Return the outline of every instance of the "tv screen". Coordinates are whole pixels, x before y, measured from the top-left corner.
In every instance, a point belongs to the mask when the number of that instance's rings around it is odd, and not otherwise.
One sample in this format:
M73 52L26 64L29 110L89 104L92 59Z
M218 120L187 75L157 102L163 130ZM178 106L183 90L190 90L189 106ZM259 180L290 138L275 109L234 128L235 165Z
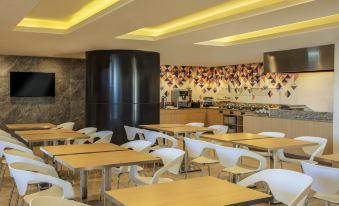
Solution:
M10 72L10 96L15 97L51 97L55 96L55 74L53 73L26 72Z

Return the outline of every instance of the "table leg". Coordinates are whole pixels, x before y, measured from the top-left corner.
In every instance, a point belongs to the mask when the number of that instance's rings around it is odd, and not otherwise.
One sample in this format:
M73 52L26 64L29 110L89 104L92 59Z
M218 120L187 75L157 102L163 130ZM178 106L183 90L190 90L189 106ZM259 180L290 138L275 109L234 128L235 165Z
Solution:
M111 189L111 185L112 175L111 168L105 168L103 169L102 182L102 191L101 196L104 203L104 206L106 206L107 202L106 201L105 194L104 196L105 192L106 191L110 191Z
M85 170L81 170L80 173L80 199L82 202L87 199L87 171Z
M273 164L271 164L271 169L273 165L273 168L278 168L278 164L279 162L277 150L273 150L275 151L272 151L272 160L270 161L273 161Z

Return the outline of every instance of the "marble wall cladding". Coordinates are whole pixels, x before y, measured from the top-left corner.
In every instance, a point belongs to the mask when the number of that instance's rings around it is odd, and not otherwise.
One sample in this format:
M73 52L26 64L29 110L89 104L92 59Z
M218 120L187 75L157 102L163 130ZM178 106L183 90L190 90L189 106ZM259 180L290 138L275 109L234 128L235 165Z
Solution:
M85 60L81 59L50 58L46 57L9 56L0 55L0 121L6 123L48 122L57 124L69 121L74 121L76 129L85 126L85 80L86 70ZM56 97L10 97L9 78L9 73L13 71L20 72L44 72L55 73L56 81Z

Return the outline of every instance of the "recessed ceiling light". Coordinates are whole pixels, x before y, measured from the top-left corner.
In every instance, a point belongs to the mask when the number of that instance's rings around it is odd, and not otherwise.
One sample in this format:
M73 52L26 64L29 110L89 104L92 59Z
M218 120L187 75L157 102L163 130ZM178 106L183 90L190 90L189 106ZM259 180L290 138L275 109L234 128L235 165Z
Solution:
M63 34L68 33L92 21L129 3L134 0L91 0L88 4L84 5L80 10L73 14L66 20L55 20L40 18L25 18L16 26L15 30L18 31L36 32L49 33L54 33Z
M200 45L221 46L228 46L238 44L251 42L260 40L265 39L277 37L284 35L290 35L302 32L324 29L326 28L335 27L339 26L339 14L334 14L336 15L327 16L313 19L294 23L273 27L255 31L235 35L221 38L197 43L195 43Z
M248 17L258 15L293 6L313 1L315 0L231 0L219 5L177 19L155 26L142 28L117 37L117 38L122 39L145 40L154 41L185 32L189 32L193 30L196 30L219 24L237 20Z

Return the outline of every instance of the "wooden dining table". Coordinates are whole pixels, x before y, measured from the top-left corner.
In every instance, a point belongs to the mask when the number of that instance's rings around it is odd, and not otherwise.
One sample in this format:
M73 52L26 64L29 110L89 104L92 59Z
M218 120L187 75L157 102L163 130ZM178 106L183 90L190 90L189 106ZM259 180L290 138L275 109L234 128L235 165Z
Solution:
M166 183L130 188L108 191L105 192L105 196L109 201L118 206L174 206L172 205L181 206L189 206L187 205L202 206L213 205L213 206L236 205L251 205L268 202L271 198L271 196L267 194L241 186L210 176L201 177L190 179L182 180Z
M319 159L327 161L332 163L332 165L339 165L339 153L334 153L336 154L321 155L323 156L318 157Z
M56 161L69 169L74 172L80 172L80 196L81 200L87 199L87 170L103 170L102 181L102 197L104 197L104 191L111 190L111 181L112 177L111 168L113 167L128 166L142 164L146 164L160 162L161 160L160 158L149 155L131 150L122 150L124 151L103 152L82 154L68 155L59 156L55 157L55 161Z
M18 135L26 142L27 142L30 148L32 147L33 143L38 142L43 142L45 146L47 142L52 142L69 140L72 139L72 140L79 139L85 139L89 138L89 136L81 133L75 132L67 132L63 133L55 133L35 134L30 134Z
M248 140L259 139L272 138L272 137L261 135L250 133L229 133L225 134L203 134L199 136L199 138L204 139L206 139L219 142L228 143L234 143L235 141Z
M273 157L271 164L271 168L278 168L278 161L279 163L278 154L278 150L281 149L299 148L307 146L313 146L317 145L317 143L299 140L297 140L290 138L264 138L262 139L255 139L247 140L235 141L232 143L242 146L248 146L246 147L267 151L271 153Z
M180 134L184 134L185 137L189 137L191 133L202 132L212 132L216 129L206 127L192 126L185 125L179 124L174 124L175 126L172 124L165 124L165 126L161 126L164 124L159 124L157 125L139 125L140 127L149 129L161 132L173 134L173 137L177 139L181 139L179 137ZM185 155L181 172L183 172L198 171L194 169L191 170L188 168L187 161L188 158L186 153ZM186 148L185 141L183 141L183 150L186 151Z
M57 126L51 123L27 123L25 124L6 124L6 127L11 130L21 130L38 129L50 129L55 127Z
M50 134L67 133L71 133L75 132L75 131L68 129L47 129L43 130L23 130L15 131L16 134L20 136L25 135L29 135L33 134L31 135L38 134Z
M67 145L47 146L40 147L40 150L46 155L54 159L55 157L64 155L85 154L103 152L120 151L127 150L127 148L122 147L118 145L109 143L98 143L96 144L81 144Z

